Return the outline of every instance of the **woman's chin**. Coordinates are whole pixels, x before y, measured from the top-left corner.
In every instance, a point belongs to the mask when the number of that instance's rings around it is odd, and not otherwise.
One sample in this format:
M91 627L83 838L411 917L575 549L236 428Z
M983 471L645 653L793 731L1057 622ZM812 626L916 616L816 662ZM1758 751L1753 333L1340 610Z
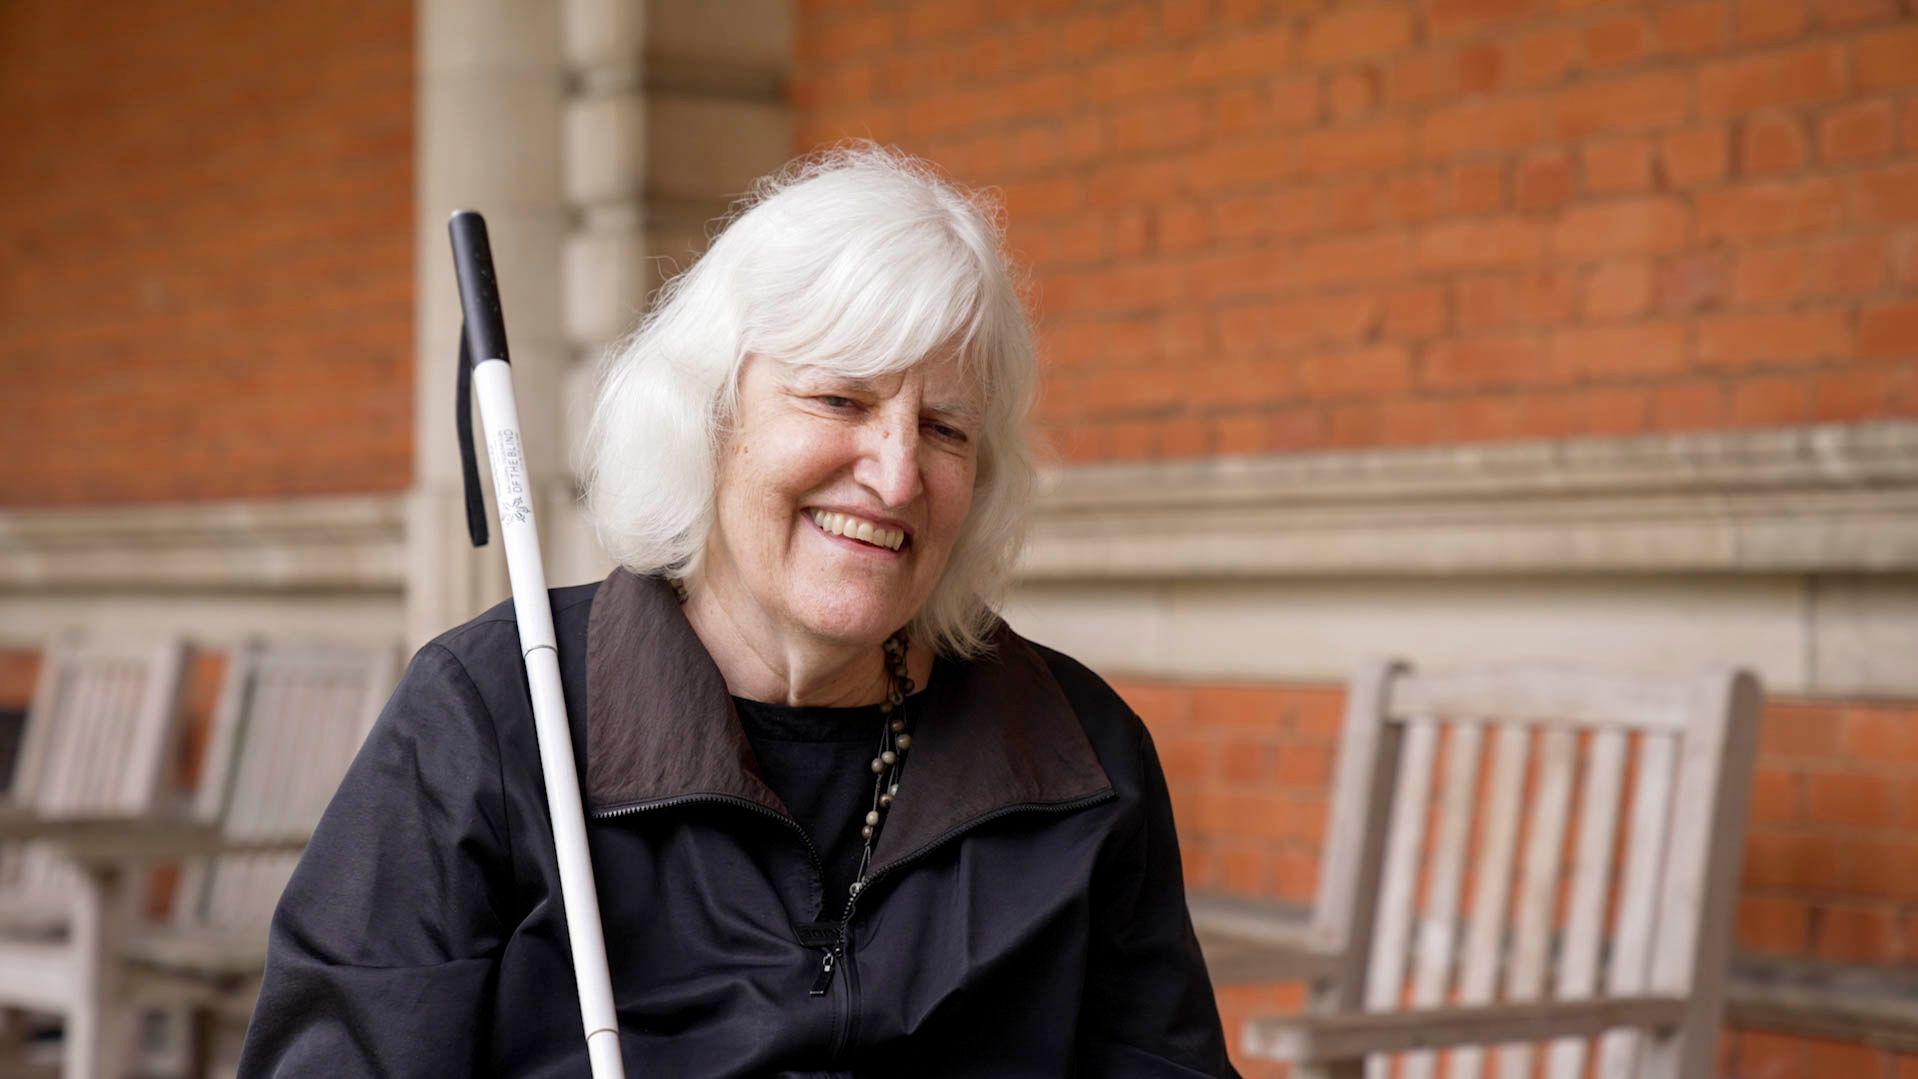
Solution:
M834 603L815 605L801 612L801 621L808 631L819 637L848 644L862 644L879 645L909 619L899 612L893 603L847 603L842 600Z

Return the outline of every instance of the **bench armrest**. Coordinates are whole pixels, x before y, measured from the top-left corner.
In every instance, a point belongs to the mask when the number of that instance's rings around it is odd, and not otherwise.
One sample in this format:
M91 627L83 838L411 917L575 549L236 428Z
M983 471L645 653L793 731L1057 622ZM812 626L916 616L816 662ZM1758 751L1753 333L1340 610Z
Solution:
M1343 959L1337 945L1320 938L1304 918L1293 916L1269 905L1209 896L1193 896L1188 898L1188 907L1207 962L1209 972L1215 984L1320 981L1335 976Z
M0 812L0 841L40 841L58 846L63 855L91 869L222 854L296 852L304 848L308 838L305 834L239 839L226 837L215 824L178 817L99 815L41 815L11 807Z
M1312 1015L1248 1021L1241 1044L1249 1056L1295 1063L1329 1063L1362 1059L1366 1054L1531 1041L1563 1037L1591 1037L1614 1028L1660 1029L1678 1026L1688 1005L1682 998L1650 996L1581 1001L1547 1001L1394 1011Z

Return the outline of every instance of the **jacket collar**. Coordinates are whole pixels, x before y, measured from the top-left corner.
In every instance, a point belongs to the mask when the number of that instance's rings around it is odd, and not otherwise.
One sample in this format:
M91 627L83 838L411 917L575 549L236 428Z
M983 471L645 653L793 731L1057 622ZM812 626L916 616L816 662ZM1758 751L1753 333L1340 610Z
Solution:
M791 817L763 777L721 675L665 582L617 569L597 587L588 628L586 802L593 815L648 807L686 796L719 796L743 800ZM1067 804L1111 790L1110 783L1056 678L1033 647L1001 624L987 659L941 664L912 709L912 744L900 794L874 853L876 864L912 854L979 817L1010 806Z

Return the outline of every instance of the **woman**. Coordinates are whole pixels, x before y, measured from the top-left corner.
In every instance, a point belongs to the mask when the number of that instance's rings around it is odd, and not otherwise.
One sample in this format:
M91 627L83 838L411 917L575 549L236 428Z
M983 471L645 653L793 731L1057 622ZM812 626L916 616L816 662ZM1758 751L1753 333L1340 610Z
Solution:
M625 1056L634 1076L892 1075L1187 1076L1231 1074L1206 973L1189 923L1165 781L1144 725L1102 681L1069 658L1021 639L991 613L1016 555L1033 472L1024 432L1035 369L1029 332L987 208L904 157L867 147L830 154L769 181L607 364L589 437L588 501L603 546L622 567L600 584L554 591L553 605ZM511 609L502 605L420 651L340 790L281 901L243 1074L582 1075L584 1052L538 760Z

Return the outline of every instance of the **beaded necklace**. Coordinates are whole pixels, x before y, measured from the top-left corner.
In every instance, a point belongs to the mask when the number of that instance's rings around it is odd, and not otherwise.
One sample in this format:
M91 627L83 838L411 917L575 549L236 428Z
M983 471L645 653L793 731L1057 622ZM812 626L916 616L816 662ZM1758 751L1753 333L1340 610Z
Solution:
M863 888L880 828L887 812L897 798L905 756L912 742L906 717L905 699L915 691L916 685L908 674L907 659L909 635L903 627L883 643L884 661L888 676L887 698L881 702L882 728L878 751L870 764L874 779L873 798L861 826L863 846L859 867L849 894L855 898ZM683 581L673 577L670 584L682 606L688 600L688 591Z

